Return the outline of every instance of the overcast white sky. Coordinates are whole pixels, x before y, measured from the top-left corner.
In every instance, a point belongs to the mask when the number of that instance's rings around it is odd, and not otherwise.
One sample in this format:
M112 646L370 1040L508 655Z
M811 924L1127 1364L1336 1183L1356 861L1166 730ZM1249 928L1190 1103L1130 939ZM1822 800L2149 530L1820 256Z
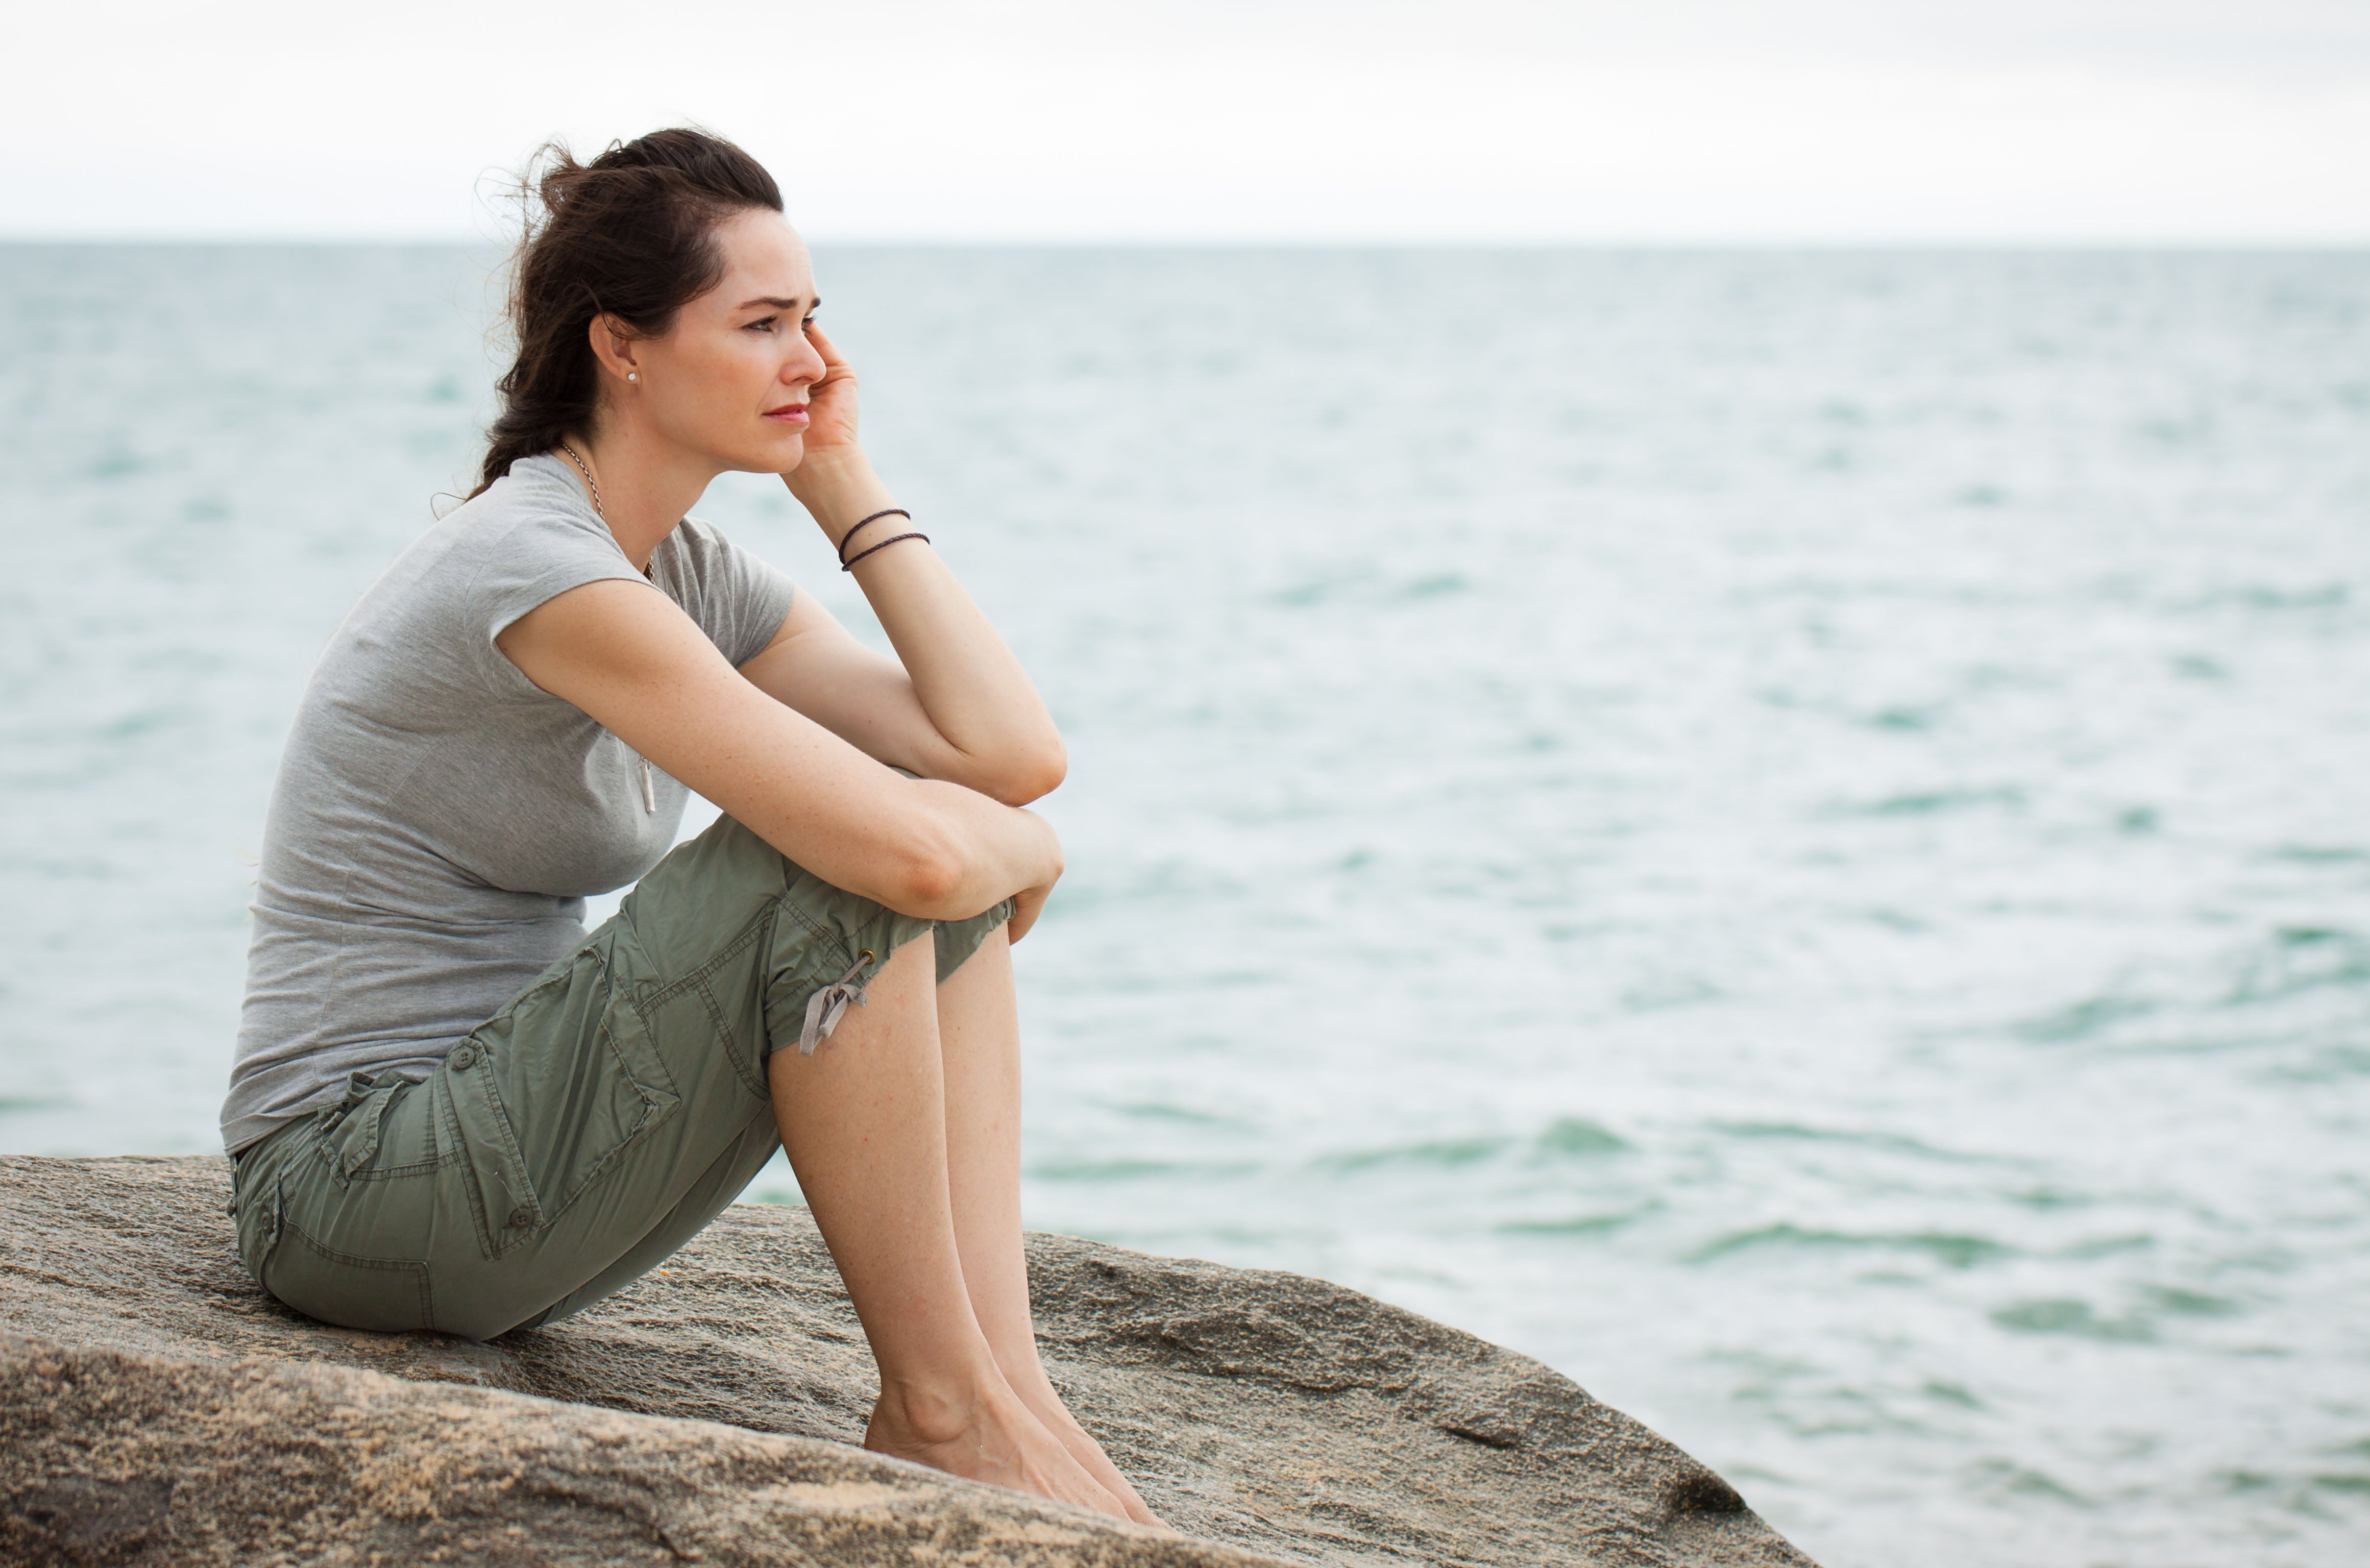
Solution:
M546 7L493 0L395 0L389 4L0 0L7 90L0 96L0 236L466 238L500 232L486 197L496 175L555 132L587 145L689 119L740 139L775 168L800 225L819 239L2144 243L2370 243L2370 0L1274 0L777 1L598 0Z

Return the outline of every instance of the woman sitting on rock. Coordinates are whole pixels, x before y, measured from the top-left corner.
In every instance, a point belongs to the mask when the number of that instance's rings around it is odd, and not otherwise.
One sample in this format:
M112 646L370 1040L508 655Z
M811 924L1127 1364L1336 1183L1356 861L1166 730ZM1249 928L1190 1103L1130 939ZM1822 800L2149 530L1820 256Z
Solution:
M312 674L281 765L265 832L241 1033L224 1117L243 1260L268 1291L302 1313L356 1329L487 1336L555 1322L623 1287L685 1244L784 1147L869 1339L881 1378L866 1446L962 1475L1153 1522L1135 1493L1064 1408L1037 1358L1018 1219L1017 1012L1008 949L1034 922L1064 863L1053 831L1023 807L1063 779L1064 745L1023 671L857 445L855 375L817 328L811 264L767 172L730 143L670 129L579 163L558 152L542 166L511 303L517 348L476 491L399 557L345 618ZM722 471L779 473L861 586L898 656L869 652L813 600L686 511ZM688 789L726 814L670 853ZM633 882L618 915L587 935L581 899Z

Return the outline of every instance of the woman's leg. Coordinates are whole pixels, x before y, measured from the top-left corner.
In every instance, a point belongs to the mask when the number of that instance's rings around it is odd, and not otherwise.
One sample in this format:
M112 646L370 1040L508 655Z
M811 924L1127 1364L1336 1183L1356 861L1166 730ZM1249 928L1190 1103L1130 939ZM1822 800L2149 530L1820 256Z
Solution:
M779 1133L806 1197L862 1321L880 1372L881 1392L865 1438L869 1447L961 1475L1115 1514L1125 1510L1045 1428L1007 1383L972 1309L949 1202L946 1100L938 1024L933 943L920 939L902 947L869 983L866 1007L851 1008L811 1056L786 1041L769 1057L768 1073Z
M1017 1002L1007 933L999 926L959 969L938 986L937 1009L945 1090L947 1155L955 1239L973 1314L1009 1386L1093 1477L1124 1505L1130 1516L1144 1524L1159 1524L1123 1476L1068 1412L1044 1372L1037 1353L1022 1239L1018 1193L1020 1084Z

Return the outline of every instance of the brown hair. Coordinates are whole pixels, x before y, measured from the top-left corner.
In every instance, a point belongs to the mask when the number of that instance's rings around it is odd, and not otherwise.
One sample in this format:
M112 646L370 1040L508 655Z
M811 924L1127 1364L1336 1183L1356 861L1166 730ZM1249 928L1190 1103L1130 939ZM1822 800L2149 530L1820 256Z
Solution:
M719 224L741 210L784 208L777 182L753 157L733 144L694 129L672 127L610 146L588 164L579 164L562 143L552 142L537 151L519 182L526 214L522 243L513 259L506 320L517 344L515 361L496 385L500 399L474 498L521 458L547 451L589 426L597 407L598 375L588 329L593 317L608 313L642 336L664 334L682 306L720 282L725 261L714 234Z

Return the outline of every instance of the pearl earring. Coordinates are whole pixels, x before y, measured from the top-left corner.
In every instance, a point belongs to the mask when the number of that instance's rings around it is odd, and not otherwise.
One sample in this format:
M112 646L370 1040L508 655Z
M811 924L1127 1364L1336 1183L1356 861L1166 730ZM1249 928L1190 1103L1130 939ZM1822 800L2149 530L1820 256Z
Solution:
M630 382L635 382L639 380L638 372L629 372L627 378Z

